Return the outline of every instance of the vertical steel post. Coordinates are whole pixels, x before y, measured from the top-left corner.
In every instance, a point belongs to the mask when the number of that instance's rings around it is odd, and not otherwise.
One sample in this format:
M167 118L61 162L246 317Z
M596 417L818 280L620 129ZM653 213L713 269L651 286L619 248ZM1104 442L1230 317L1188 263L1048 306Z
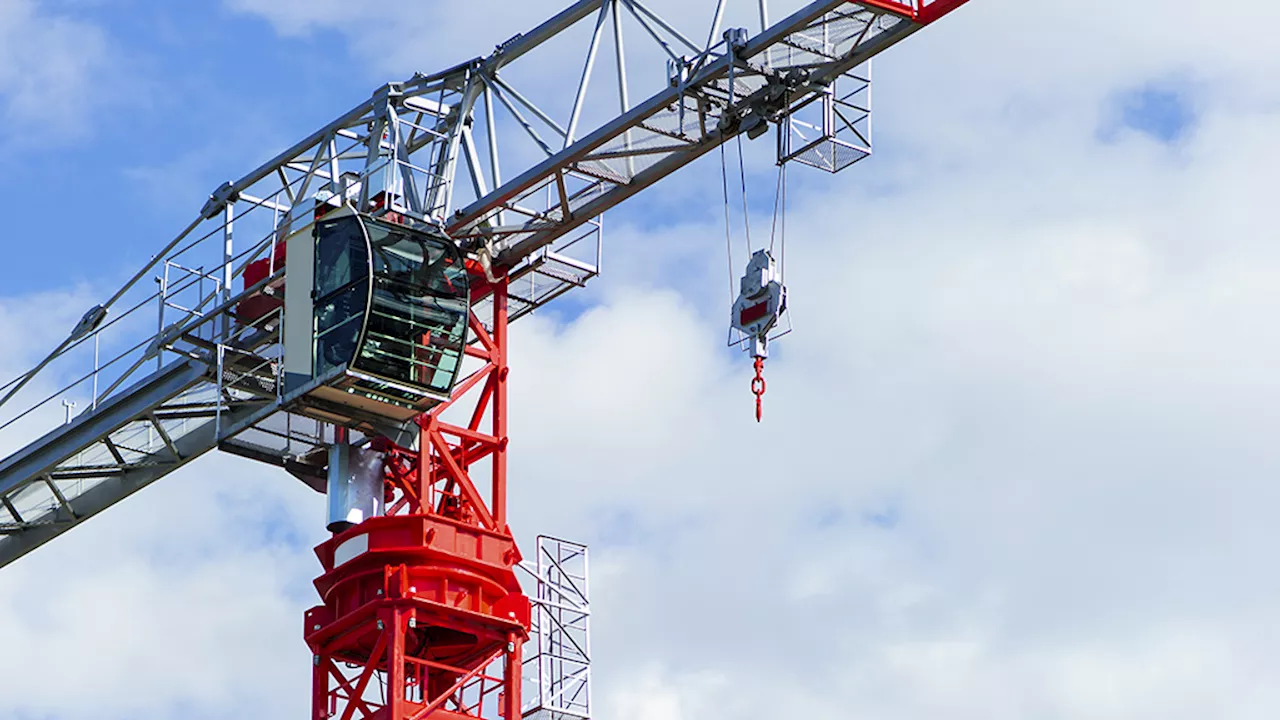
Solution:
M233 265L234 252L233 247L234 202L229 201L226 205L224 211L224 226L223 231L224 239L223 260L221 282L221 303L227 303L232 297ZM229 310L222 315L220 322L220 333L224 342L229 338L232 327Z
M493 90L488 79L482 76L484 109L486 118L486 130L491 176L491 187L496 189L502 186L502 180L499 158L499 150L493 101ZM500 210L496 217L497 224L500 226L505 224L505 212Z
M461 140L462 129L470 124L473 118L474 105L484 84L477 74L471 74L467 77L465 89L460 100L445 119L448 125L448 139L441 143L441 154L432 170L436 177L432 181L426 201L423 206L422 212L429 215L438 208L441 216L448 217L453 201L453 184L456 172L457 156Z
M313 658L312 685L312 703L313 715L312 720L325 720L329 717L332 710L329 692L329 672L330 662L328 657L314 653Z
M100 365L100 331L94 331L94 371L92 383L92 401L91 406L93 410L96 410L98 402L99 379Z
M222 343L218 343L216 347L216 371L217 375L216 386L214 436L216 440L222 440L222 420L225 392L224 388L225 378L225 354L226 346Z
M162 276L157 276L156 280L158 284L158 312L157 331L156 335L157 339L162 338L165 328L164 323L165 309L167 293L168 270L169 266L167 261ZM156 369L159 370L163 367L163 351L161 345L156 345Z
M760 30L761 34L769 28L769 21L768 0L759 0L759 10ZM773 48L765 49L764 56L764 66L769 69L772 69L772 64ZM782 134L782 127L779 125L779 133Z
M493 517L498 528L505 528L507 521L506 507L507 495L506 483L507 463L506 451L508 443L507 427L508 357L507 341L508 337L508 279L504 276L493 288L493 339L496 346L496 363L497 367L492 412L493 435L498 441L498 447L493 456L492 467L492 487L491 500Z
M503 720L516 720L522 717L522 644L520 639L513 633L508 635L507 649L504 660L504 673L505 687L503 697L505 701L501 711Z
M620 4L622 0L613 0L611 4L611 10L618 80L618 86L620 114L625 115L630 109L625 57L625 50L621 19ZM629 152L632 148L631 139L631 132L629 128L624 133L624 149ZM635 172L634 158L628 155L626 162L628 176L633 176Z
M566 132L564 147L569 147L574 141L577 127L580 117L597 53L606 16L610 6L606 3L601 3L599 13L590 43L582 75Z
M704 49L708 50L716 44L723 22L724 15L726 7L726 0L718 0L712 25L708 35L707 41Z
M387 648L387 669L388 679L386 691L387 695L386 699L387 717L391 719L403 718L406 692L405 679L405 633L407 629L406 615L398 604L389 614L389 622L385 622L386 632L390 633L390 641Z

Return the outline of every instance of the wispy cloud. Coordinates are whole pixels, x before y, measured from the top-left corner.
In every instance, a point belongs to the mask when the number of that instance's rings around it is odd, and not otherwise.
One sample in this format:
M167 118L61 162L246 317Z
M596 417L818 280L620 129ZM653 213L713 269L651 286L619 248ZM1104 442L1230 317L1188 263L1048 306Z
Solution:
M544 313L521 320L512 333L512 523L524 537L543 531L596 543L592 562L595 681L602 715L630 720L756 719L784 714L835 720L852 717L1106 720L1132 717L1268 719L1279 704L1280 582L1272 576L1280 468L1280 337L1272 330L1280 298L1280 262L1271 210L1280 167L1271 6L1251 2L1251 20L1226 22L1211 36L1186 30L1201 4L1025 3L979 0L895 50L876 70L881 155L835 178L797 177L788 226L788 279L796 328L769 360L765 425L753 422L748 365L724 350L726 264L721 229L692 211L655 229L610 221L605 269L588 308L566 320ZM297 623L316 564L303 548L322 534L319 499L273 470L210 457L0 572L0 637L24 651L0 658L0 674L20 691L0 696L0 711L61 718L173 716L176 706L213 718L244 715L229 697L262 701L276 714L305 714L309 668ZM378 30L349 31L335 4L235 2L293 33L340 29L356 43L374 43ZM1184 72L1194 57L1194 121L1168 123L1161 106L1138 97L1152 80ZM421 11L404 23L451 58L485 53L489 41ZM1096 131L1118 97L1137 101L1128 131L1103 142ZM18 333L0 339L4 358L32 358L45 341ZM719 168L704 163L674 181L715 188ZM95 680L89 690L68 692L48 667ZM456 2L440 11L479 25L485 13ZM354 52L372 72L388 67L370 44ZM97 659L119 653L142 673L99 667ZM1177 154L1139 130L1180 132ZM156 648L199 660L192 667L154 661ZM562 4L549 1L526 11L545 17ZM660 190L628 203L654 209ZM8 304L36 314L39 298Z
M0 143L21 146L46 146L59 143L63 135L80 135L90 129L94 109L110 98L111 87L118 71L111 38L102 27L68 13L55 11L36 0L6 0L0 7L0 121Z

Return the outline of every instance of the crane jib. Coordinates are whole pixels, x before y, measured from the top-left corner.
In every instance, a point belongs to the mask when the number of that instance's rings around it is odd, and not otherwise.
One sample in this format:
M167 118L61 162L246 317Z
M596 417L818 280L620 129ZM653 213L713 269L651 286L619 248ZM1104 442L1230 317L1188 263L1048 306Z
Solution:
M801 86L789 89L793 106L803 105L810 94L820 92L847 71L867 61L968 0L938 0L928 3L881 0L853 3L840 0L825 0L810 4L751 39L736 52L705 63L688 81L663 91L452 215L447 226L452 237L479 242L498 236L497 265L512 269L538 250L733 137L743 129L739 125L718 123L721 117L731 117L774 93L767 87L745 97L734 98L735 103L710 119L713 125L702 124L688 134L684 142L671 143L670 151L650 160L651 166L632 176L609 179L592 160L618 146L624 155L628 134L670 121L671 109L724 86L732 68L750 71L750 61L783 44L789 37L821 22L830 13L862 11L902 20L869 29L840 56L814 67L804 68L808 78ZM590 177L594 180L574 197L562 194L556 218L533 218L522 227L493 229L489 220L527 193L538 188L564 184L564 177L573 174ZM783 68L775 66L770 74L775 81Z
M643 26L675 47L671 81L637 104L625 102L598 128L577 137L578 110L562 125L498 73L610 5L635 14L640 3L583 0L484 57L388 86L250 173L215 190L193 220L34 369L3 388L0 404L25 402L36 377L76 378L76 384L5 416L9 437L37 438L0 464L0 567L212 449L223 448L312 477L316 460L296 446L320 447L332 438L274 426L286 412L388 435L423 410L483 384L460 373L461 359L502 354L476 312L491 311L513 320L597 276L599 264L565 252L610 209L765 120L780 125L839 78L967 1L817 0L737 44L728 39L689 55L660 21ZM327 204L350 206L353 244L369 272L311 293L326 268L280 248L314 246L310 228ZM534 137L546 153L541 161L503 178L498 144L491 136L487 169L477 134L501 135L494 108L512 128ZM292 329L300 352L279 351L291 331L284 309L292 291L295 308L311 303ZM101 337L103 347L129 348L113 358L74 366ZM468 166L475 193L455 196L457 167ZM774 310L754 303L738 316L742 324L760 322ZM79 393L80 417L65 416L59 402ZM514 280L546 280L548 289L527 291ZM812 47L806 37L837 37L829 46ZM423 270L444 257L438 277ZM484 106L489 129L475 119ZM288 449L269 444L286 436ZM340 374L342 387L325 385ZM527 163L523 149L510 156ZM305 408L288 404L305 396Z
M509 323L599 275L604 212L731 140L778 128L778 165L796 162L836 172L870 155L870 76L861 66L967 0L816 0L770 25L766 0L759 0L760 33L721 27L726 0L719 0L706 43L700 47L638 0L579 0L534 29L504 41L490 55L379 88L367 100L241 179L219 185L190 224L105 303L90 308L65 341L29 372L0 388L4 439L22 448L0 463L0 568L214 449L277 466L327 497L330 538L316 549L324 573L315 582L320 604L306 612L304 639L311 652L313 717L381 719L591 717L586 547L540 535L536 562L522 561L507 513ZM728 314L735 343L754 358L755 419L762 420L768 343L791 332L783 267L766 248L753 251L748 230L749 265ZM582 74L564 124L499 73L581 22L595 22ZM670 61L645 101L630 103L622 20L626 12ZM619 107L584 109L601 36L612 25ZM36 376L78 378L47 397L11 412L7 400L26 402ZM529 668L538 673L537 696L521 701ZM583 118L614 118L579 137ZM516 570L527 571L538 590L527 595ZM503 157L527 169L503 178ZM785 213L785 171L779 171L779 205ZM508 151L507 135L529 144ZM798 126L816 131L793 143ZM808 126L805 111L824 117Z

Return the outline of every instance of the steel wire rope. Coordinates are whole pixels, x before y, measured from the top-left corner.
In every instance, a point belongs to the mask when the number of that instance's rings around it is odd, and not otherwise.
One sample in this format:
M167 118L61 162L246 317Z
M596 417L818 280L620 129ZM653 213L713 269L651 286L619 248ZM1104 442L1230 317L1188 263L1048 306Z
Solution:
M108 310L144 277L147 271L156 266L163 259L171 260L215 237L220 230L224 230L226 223L216 225L204 235L180 247L180 243L208 220L201 218L193 222L167 245L165 250L153 257L151 261L101 306ZM0 406L16 395L18 389L56 359L66 354L96 333L101 331L133 312L137 305L105 325L77 339L68 338L33 368L15 378L0 388L0 392L8 392L0 400ZM265 245L272 238L270 233L264 240L233 258L236 263L248 254L260 252L259 246ZM232 217L232 222L240 219L256 208L262 206L258 203L248 202L249 207ZM304 174L267 197L273 197L308 177ZM152 295L138 304L145 304L156 296ZM205 305L206 300L197 305L196 310ZM243 273L243 266L237 274Z
M728 181L727 161L723 142L719 147L721 163L723 196L724 200L723 205L724 212L727 259L728 265L729 299L731 306L736 298L734 290L734 269L732 255L732 238Z
M786 222L787 208L787 163L783 162L779 166L777 185L775 191L774 213L772 223L769 247L770 256L772 255L776 245L779 250L779 272L781 281L785 285Z
M748 259L752 253L751 232L750 227L745 166L741 132L736 137L739 170L744 223L744 232Z

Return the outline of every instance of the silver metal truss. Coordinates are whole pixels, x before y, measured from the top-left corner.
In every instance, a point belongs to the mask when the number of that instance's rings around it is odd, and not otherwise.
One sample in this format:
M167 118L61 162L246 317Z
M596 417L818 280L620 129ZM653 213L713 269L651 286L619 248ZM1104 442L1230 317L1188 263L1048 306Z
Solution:
M546 536L538 536L536 560L522 563L520 567L529 574L533 591L530 595L533 606L530 651L524 662L523 675L526 687L523 716L532 720L587 720L591 717L590 614L588 548L584 545Z
M871 68L869 64L843 75L821 92L810 95L802 106L792 108L785 122L780 124L777 135L779 163L794 161L832 173L836 173L871 155Z
M253 294L274 292L283 276L273 246L314 214L315 204L335 197L374 214L392 213L443 226L470 257L512 278L511 317L517 320L599 274L604 212L741 133L754 138L769 125L808 128L808 144L780 140L780 162L792 158L837 169L866 148L865 135L840 135L870 111L856 93L834 91L836 81L866 83L855 69L922 27L921 15L964 1L813 0L771 26L765 1L749 0L761 21L760 33L722 29L728 0L705 0L712 27L704 33L684 33L641 0L580 0L536 28L498 45L494 52L437 73L383 86L362 103L247 175L216 188L193 221L107 301L91 309L69 337L36 367L0 388L0 452L17 452L0 463L0 567L214 447L285 467L302 477L333 428L291 413L282 398L280 309L245 324L236 317L237 304ZM582 38L588 37L579 82L572 88L550 79L545 66ZM633 103L637 66L651 70L647 99ZM246 287L245 269L265 259L268 277ZM802 115L817 106L825 113L823 122L802 127ZM605 44L613 45L612 69L599 58ZM81 410L68 425L66 402ZM507 177L503 168L528 168Z

